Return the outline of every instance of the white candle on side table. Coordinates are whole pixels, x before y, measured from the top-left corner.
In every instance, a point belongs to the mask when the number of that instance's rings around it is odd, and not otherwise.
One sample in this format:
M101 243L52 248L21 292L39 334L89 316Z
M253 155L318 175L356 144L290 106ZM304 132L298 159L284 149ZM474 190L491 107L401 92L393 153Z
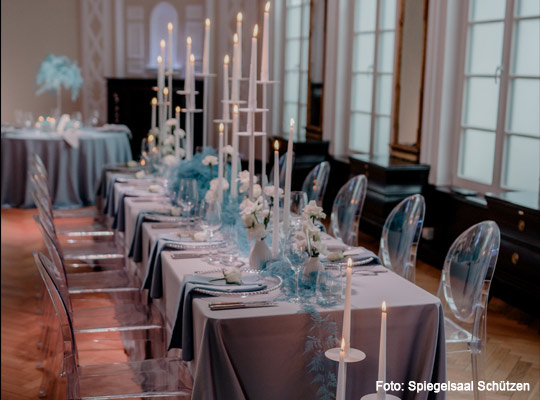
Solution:
M255 139L254 135L255 113L257 105L256 100L256 96L257 92L256 87L257 61L257 43L258 25L255 25L253 32L251 54L248 100L248 114L247 129L249 136L249 199L253 201L253 191L255 168Z
M221 204L223 201L223 181L222 183L224 172L224 163L223 144L224 124L220 122L219 127L219 136L218 159L218 200Z
M231 188L231 197L236 199L237 195L237 185L236 178L237 180L238 160L238 115L239 111L238 109L238 105L233 105L233 114L232 143L233 149L231 169L231 180L230 184Z
M273 230L272 249L272 253L273 257L277 259L279 255L279 142L276 140L274 143L274 186L273 209Z
M292 173L293 163L292 159L293 151L293 134L295 123L294 119L290 118L290 124L289 135L287 148L286 167L286 171L284 193L284 202L283 221L283 225L286 235L289 231L290 209L290 201Z

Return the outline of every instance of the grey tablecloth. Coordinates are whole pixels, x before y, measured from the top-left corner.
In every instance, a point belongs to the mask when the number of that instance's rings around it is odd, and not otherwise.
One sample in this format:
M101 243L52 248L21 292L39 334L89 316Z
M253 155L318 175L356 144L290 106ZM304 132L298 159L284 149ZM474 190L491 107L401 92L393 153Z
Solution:
M102 165L106 164L126 162L132 159L128 137L125 132L101 132L86 127L79 139L79 145L77 149L67 144L62 137L51 133L38 133L34 130L23 130L1 133L2 155L1 202L2 207L16 207L29 208L34 206L31 194L32 189L31 183L27 178L27 165L29 156L33 153L37 153L42 159L49 174L49 185L55 208L75 208L94 204L96 191L101 172Z

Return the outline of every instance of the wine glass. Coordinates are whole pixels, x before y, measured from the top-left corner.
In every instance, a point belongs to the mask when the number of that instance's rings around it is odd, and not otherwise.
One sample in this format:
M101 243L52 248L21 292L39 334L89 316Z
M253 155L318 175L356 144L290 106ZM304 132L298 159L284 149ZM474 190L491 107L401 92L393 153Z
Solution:
M179 183L178 191L176 199L177 203L182 209L182 214L188 217L191 225L191 214L192 210L199 201L199 197L197 181L191 178L181 178Z
M306 192L302 191L292 191L290 194L290 211L291 219L296 229L300 229L302 212L307 204L307 196Z
M299 290L300 272L304 263L307 259L308 255L305 249L299 248L296 243L296 235L299 230L293 230L289 235L286 240L284 244L283 249L284 258L291 268L295 273L296 281L296 289L295 296L288 300L294 303L298 303L302 301L301 300Z
M89 124L91 127L95 127L99 125L99 112L98 110L94 110L92 113L90 118L89 119Z
M229 266L237 264L239 254L238 247L238 232L234 223L231 225L225 225L223 228L223 235L225 243L224 248L220 250L220 261L222 265Z
M222 222L222 215L221 206L220 202L216 201L208 202L204 199L200 204L200 222L201 226L206 233L210 242L214 240L214 232L218 230L221 226Z

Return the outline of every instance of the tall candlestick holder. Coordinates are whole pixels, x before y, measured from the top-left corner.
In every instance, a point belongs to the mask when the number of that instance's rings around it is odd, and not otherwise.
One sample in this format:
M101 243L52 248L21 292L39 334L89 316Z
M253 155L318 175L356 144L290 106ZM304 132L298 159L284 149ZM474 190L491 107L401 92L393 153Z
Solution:
M185 96L186 102L186 108L182 108L180 112L185 113L186 150L186 159L189 160L193 157L194 137L194 123L193 125L194 114L203 112L203 109L196 109L195 103L195 96L200 93L195 90L179 90L175 93Z
M208 115L209 103L209 84L210 78L216 77L216 74L212 73L201 73L196 75L196 77L202 77L204 82L203 103L203 135L202 142L203 148L207 146Z
M268 131L267 124L267 115L266 111L262 116L262 131L265 133L262 136L262 159L261 184L263 187L267 185L266 163L267 151L267 135ZM268 95L267 97L268 91L267 89L269 85L275 85L279 83L279 81L264 80L257 81L257 85L262 85L263 93L262 102L263 100L262 108L267 110Z

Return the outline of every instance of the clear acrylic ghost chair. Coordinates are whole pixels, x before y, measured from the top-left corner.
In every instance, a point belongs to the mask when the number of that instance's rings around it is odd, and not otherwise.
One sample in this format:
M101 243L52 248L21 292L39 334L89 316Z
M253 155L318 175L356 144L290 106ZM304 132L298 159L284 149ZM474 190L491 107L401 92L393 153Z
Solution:
M42 180L44 184L44 188L46 189L48 194L50 194L48 186L48 172L42 159L36 153L32 153L29 158L28 162L29 170L34 174L38 174ZM54 218L98 218L100 217L96 210L90 209L79 209L77 210L58 210L54 211Z
M493 221L484 221L469 228L456 239L448 251L444 264L438 291L438 296L441 301L445 318L445 327L446 349L447 354L458 352L471 352L472 373L475 384L474 396L476 400L485 398L484 392L477 391L477 382L485 379L483 375L484 367L483 358L486 353L486 323L489 291L496 265L500 241L500 233L497 224Z
M313 168L305 179L302 186L302 191L306 192L308 197L308 201L315 200L318 206L322 206L322 204L326 189L330 173L330 162L324 161L319 164Z
M334 201L331 214L330 227L331 234L349 246L357 246L358 238L359 225L367 188L367 178L363 175L357 175L345 183L338 192Z
M54 380L51 385L53 398L82 399L114 399L164 397L179 399L190 399L192 383L190 375L184 362L176 358L159 358L133 362L124 362L109 364L97 364L81 366L79 360L79 343L75 334L76 330L71 315L55 279L50 274L50 269L46 265L51 262L42 254L34 251L34 260L50 296L59 324L59 333L61 337L60 362L53 360L49 366L54 369L50 375Z
M284 189L286 177L286 166L287 152L280 156L279 161L279 169L280 173L279 180L279 186ZM274 168L272 167L269 178L268 182L269 186L274 184ZM292 158L292 164L294 168L295 154L293 151Z
M380 242L379 257L385 266L411 282L415 283L415 278L416 256L418 243L420 239L425 213L425 201L422 195L416 194L405 199L395 206L387 218L384 224Z

